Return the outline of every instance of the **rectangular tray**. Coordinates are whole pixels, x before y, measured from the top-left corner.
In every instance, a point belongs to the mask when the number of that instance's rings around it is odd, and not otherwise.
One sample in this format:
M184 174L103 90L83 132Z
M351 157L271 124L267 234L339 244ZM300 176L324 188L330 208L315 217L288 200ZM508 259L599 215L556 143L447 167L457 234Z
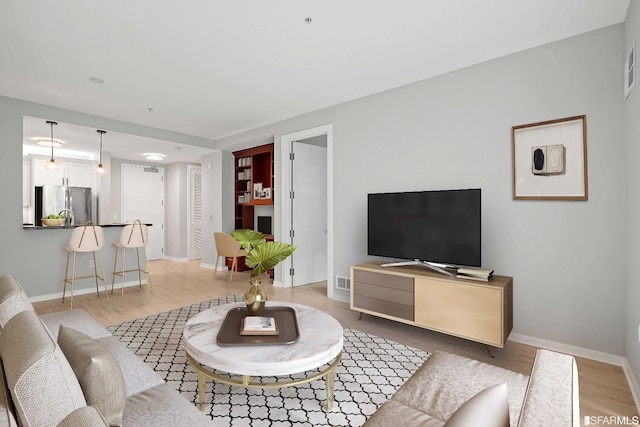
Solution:
M221 327L217 336L217 345L222 346L281 345L293 344L299 339L299 333L296 315L294 308L283 306L267 306L263 308L262 316L274 317L278 326L279 335L240 335L242 319L248 315L247 307L239 307L229 310Z

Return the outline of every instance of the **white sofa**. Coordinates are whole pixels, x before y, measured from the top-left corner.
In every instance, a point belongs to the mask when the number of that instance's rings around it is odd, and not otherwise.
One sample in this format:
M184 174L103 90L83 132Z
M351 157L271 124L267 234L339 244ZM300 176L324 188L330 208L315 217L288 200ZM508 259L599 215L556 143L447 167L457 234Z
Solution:
M364 424L368 427L384 427L396 425L435 427L506 426L517 427L576 427L580 427L578 381L576 362L572 356L547 350L538 350L530 376L524 375L464 357L444 352L435 352L393 396L391 400L384 403Z
M146 364L83 310L73 310L37 316L20 285L9 275L2 275L0 282L0 426L96 426L105 425L140 426L204 426L213 424L196 406L167 384Z

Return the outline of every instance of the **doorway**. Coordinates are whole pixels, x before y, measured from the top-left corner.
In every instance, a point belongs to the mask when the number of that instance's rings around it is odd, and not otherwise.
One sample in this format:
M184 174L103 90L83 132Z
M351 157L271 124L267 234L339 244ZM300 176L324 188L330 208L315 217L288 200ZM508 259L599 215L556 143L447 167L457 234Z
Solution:
M330 298L333 294L333 273L332 244L333 240L332 195L332 125L327 125L282 136L280 146L282 163L281 220L281 228L284 239L299 247L293 255L282 263L282 285L286 287L298 286L327 280L327 294Z
M142 223L153 224L148 230L149 241L147 247L147 256L149 260L162 259L164 248L164 167L149 167L123 163L121 169L122 201L122 222L127 223L132 223L138 218Z

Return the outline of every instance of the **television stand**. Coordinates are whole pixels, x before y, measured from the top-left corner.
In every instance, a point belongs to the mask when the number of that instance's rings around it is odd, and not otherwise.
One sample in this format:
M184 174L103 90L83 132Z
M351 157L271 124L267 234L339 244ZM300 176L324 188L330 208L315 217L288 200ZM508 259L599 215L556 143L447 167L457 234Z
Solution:
M384 268L389 267L415 266L419 266L427 268L451 277L455 277L452 273L447 271L446 270L427 261L416 259L412 261L405 261L390 263L381 264L380 267Z
M513 326L513 277L494 275L492 280L488 282L470 280L445 276L423 268L418 264L399 268L391 267L383 268L380 262L370 262L351 266L350 308L355 311L462 338L499 348L504 346Z

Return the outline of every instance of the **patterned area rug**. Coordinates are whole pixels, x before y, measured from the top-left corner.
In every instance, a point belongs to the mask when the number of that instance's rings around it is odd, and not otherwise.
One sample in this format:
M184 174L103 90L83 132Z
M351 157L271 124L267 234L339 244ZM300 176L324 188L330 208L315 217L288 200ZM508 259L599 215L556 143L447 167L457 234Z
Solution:
M205 413L209 415L216 425L225 426L360 426L379 406L390 398L395 392L426 359L429 353L352 329L345 329L343 355L341 363L336 370L334 389L334 405L330 413L324 410L326 395L324 381L320 380L293 387L274 389L246 389L207 381ZM197 375L186 360L182 343L182 332L187 319L212 306L243 301L242 295L231 295L109 327L110 332L122 341L157 372L167 383L171 384L195 405L199 405L197 390ZM264 376L263 381L290 381L294 376L276 378Z

